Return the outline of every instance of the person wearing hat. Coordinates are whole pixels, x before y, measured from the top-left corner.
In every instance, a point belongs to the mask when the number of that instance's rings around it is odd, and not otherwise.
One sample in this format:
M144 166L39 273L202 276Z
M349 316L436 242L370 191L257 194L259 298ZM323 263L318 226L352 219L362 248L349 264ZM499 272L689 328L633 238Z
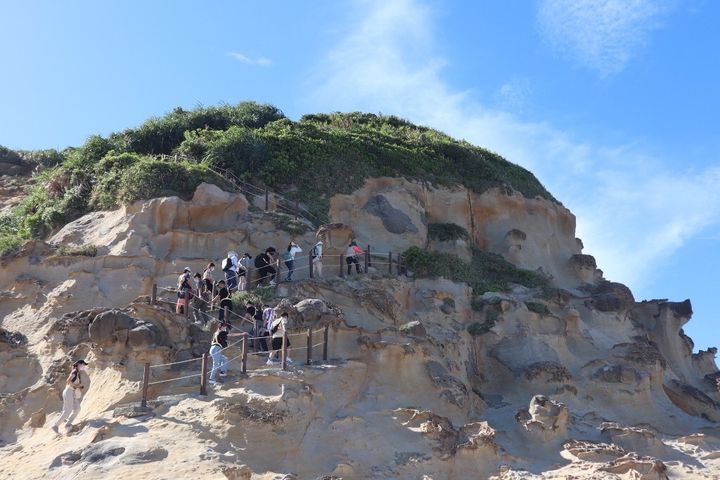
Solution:
M189 308L189 305L185 305L185 293L189 292L189 298L192 299L193 295L193 290L191 280L191 273L192 271L190 267L185 267L182 274L178 277L177 290L177 294L178 298L176 306L176 313L180 314L184 313L184 308Z
M71 431L73 421L79 413L84 386L82 380L82 372L86 370L88 364L85 360L81 359L73 363L71 371L66 380L66 385L62 393L63 403L62 413L53 425L52 429L55 433L59 433L58 427L64 421L68 432Z
M311 257L314 276L318 278L322 278L322 273L323 265L322 261L323 251L323 242L324 241L320 240L313 246L310 252Z

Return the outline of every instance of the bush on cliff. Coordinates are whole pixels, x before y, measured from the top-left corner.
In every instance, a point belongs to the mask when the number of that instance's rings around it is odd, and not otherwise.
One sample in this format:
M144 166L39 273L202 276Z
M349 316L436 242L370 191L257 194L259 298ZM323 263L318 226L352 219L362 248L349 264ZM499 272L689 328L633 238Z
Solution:
M308 114L296 122L288 120L276 106L244 102L233 106L202 107L189 111L177 108L163 117L150 119L138 127L104 137L93 135L81 147L24 154L47 168L31 193L10 215L0 221L0 254L27 238L45 236L65 223L91 210L111 208L123 203L165 195L178 195L187 199L199 182L208 181L225 188L232 188L217 172L226 169L241 179L267 186L306 206L319 221L326 220L330 196L339 193L350 193L361 186L367 178L382 176L398 176L445 185L464 185L479 193L493 187L519 192L528 197L539 196L554 200L531 173L486 150L396 117L359 113ZM8 158L25 158L6 148Z
M416 247L411 247L403 253L407 268L419 277L442 277L455 281L466 283L472 287L474 298L488 291L498 292L507 291L512 283L523 285L529 288L548 288L549 280L535 272L519 268L498 255L475 248L473 249L471 262L467 263L455 255L444 253L432 252Z

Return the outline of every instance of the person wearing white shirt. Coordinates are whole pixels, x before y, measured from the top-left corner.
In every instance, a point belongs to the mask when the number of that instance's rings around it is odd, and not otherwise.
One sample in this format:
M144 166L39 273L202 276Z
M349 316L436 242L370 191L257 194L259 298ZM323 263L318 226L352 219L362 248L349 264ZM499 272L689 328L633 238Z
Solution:
M288 269L288 273L285 281L292 281L292 278L294 271L295 255L302 252L302 250L295 242L290 242L285 253L284 253L283 257L285 264Z
M286 332L288 317L288 312L283 312L280 317L277 318L272 321L270 330L272 337L272 350L268 357L267 364L271 365L277 362L272 359L279 357L281 348L282 350L283 337ZM286 348L290 348L290 342L287 338ZM287 355L286 360L288 363L292 363L292 361Z

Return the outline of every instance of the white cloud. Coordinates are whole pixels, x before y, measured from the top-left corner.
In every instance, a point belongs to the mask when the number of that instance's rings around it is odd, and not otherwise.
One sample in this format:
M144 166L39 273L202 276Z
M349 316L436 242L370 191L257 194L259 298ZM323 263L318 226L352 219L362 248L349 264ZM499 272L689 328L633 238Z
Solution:
M552 46L582 65L598 71L603 77L620 72L637 53L648 44L650 34L661 26L662 17L673 8L670 0L662 2L655 0L541 0L538 12L538 19L542 33Z
M271 60L262 56L256 57L254 58L238 52L228 52L227 55L236 60L250 65L265 66L269 66L273 63Z
M318 67L316 81L320 84L307 101L310 108L322 110L361 110L396 114L493 150L533 171L556 196L578 215L578 234L584 241L587 253L595 254L607 277L637 287L653 273L655 267L690 238L720 221L720 168L697 172L675 172L658 158L650 158L634 146L605 146L577 140L548 123L523 121L513 114L483 106L466 93L452 90L441 78L442 59L433 57L431 11L414 0L401 0L394 2L361 3L367 16L333 50L325 63Z

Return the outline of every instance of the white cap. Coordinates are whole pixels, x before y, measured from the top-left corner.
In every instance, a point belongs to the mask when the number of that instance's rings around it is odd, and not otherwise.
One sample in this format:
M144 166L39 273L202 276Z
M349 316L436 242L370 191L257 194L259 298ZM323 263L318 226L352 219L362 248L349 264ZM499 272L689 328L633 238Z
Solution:
M190 272L192 271L190 267L188 266L186 266L183 271L184 272Z

